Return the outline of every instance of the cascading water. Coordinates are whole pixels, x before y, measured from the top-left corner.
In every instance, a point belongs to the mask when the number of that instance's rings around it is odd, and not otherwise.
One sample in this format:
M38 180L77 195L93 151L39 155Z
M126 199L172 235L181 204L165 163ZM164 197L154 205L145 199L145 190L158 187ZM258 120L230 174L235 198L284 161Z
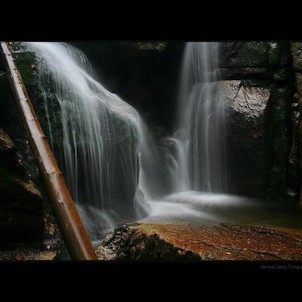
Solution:
M187 43L184 58L179 98L177 130L172 138L167 139L162 146L162 155L159 154L137 111L114 94L110 92L94 79L90 65L83 53L66 43L51 43L26 43L27 47L35 53L38 61L37 68L41 94L44 101L46 122L48 123L48 135L53 150L66 179L69 188L92 240L99 240L106 231L121 222L145 218L149 220L180 220L209 224L225 221L234 222L240 220L244 223L258 214L256 203L246 198L224 194L219 194L227 191L224 133L225 115L224 103L220 96L218 77L218 43ZM261 223L264 216L260 213L259 218ZM271 220L271 208L268 213Z
M178 150L175 155L178 163L178 169L179 171L175 187L179 187L186 190L195 190L207 192L226 192L226 171L224 134L225 122L225 115L224 102L219 96L217 83L218 77L218 43L212 43L200 42L198 43L187 43L184 58L179 97L178 120L178 129L175 134L173 140Z
M38 77L44 102L50 142L65 176L69 188L92 239L99 239L101 233L121 222L140 219L150 214L150 209L161 209L160 200L154 201L168 193L177 193L189 191L224 192L225 188L224 131L224 106L217 93L217 43L187 43L184 59L179 100L178 130L169 141L174 147L166 153L166 163L162 162L153 142L136 110L97 82L92 75L92 69L85 55L79 50L66 43L50 43L26 43L29 49L35 53L38 61ZM178 209L192 213L191 209L182 207L175 194L164 198L164 208L173 212ZM181 198L185 200L186 196L191 198L192 194L182 193ZM159 167L163 170L169 169L165 177ZM179 205L173 204L174 198ZM205 195L199 200L204 200Z
M91 76L91 68L87 59L81 51L65 43L52 43L26 43L30 50L35 52L38 60L38 72L42 94L44 98L46 115L49 123L49 133L52 149L63 147L64 158L60 164L64 173L69 188L92 239L100 239L99 232L111 227L124 220L133 220L147 216L149 209L145 199L153 199L160 190L158 184L159 180L154 168L156 161L156 153L151 140L141 119L135 109L105 88ZM57 137L55 126L60 123L54 122L54 117L61 113L61 125L63 135L61 139ZM53 113L54 104L57 100L61 109Z
M197 42L199 43L187 43L185 48L179 93L178 106L177 129L173 137L168 139L170 147L166 151L166 156L168 167L168 173L172 189L169 195L155 201L149 202L153 213L146 219L151 220L175 219L195 221L212 224L219 221L213 211L219 212L226 204L230 209L233 205L240 206L243 200L247 206L248 202L240 197L224 194L227 190L224 132L225 128L225 106L219 90L218 59L218 43Z

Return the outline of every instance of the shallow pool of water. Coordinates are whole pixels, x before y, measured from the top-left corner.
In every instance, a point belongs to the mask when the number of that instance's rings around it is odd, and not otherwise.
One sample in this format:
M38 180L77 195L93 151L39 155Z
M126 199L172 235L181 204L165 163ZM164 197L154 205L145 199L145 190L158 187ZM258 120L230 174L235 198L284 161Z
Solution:
M296 229L302 229L302 206L298 204L296 205L283 205L234 195L220 194L214 194L191 191L172 194L158 200L150 201L151 213L144 221L162 222L179 221L198 223L208 225L218 224L223 222L239 224L251 224L267 226L295 228Z
M222 194L214 194L192 191L172 194L164 197L159 200L149 201L151 212L149 216L139 222L187 222L205 225L217 225L221 223L248 224L263 226L289 228L302 230L302 206L298 204L294 205L283 205L234 195ZM109 227L100 234L100 239L104 238L108 233L114 230L114 227ZM96 248L99 244L100 240L97 240L92 242Z

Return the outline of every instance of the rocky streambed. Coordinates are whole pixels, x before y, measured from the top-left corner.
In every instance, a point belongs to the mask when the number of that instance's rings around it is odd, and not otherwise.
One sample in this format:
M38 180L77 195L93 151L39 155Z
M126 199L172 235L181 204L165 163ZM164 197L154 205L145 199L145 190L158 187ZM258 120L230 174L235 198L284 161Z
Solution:
M302 261L302 230L286 228L269 227L223 223L219 225L209 226L190 223L175 222L173 223L132 223L119 226L102 240L96 251L99 260L106 261L122 261L126 262L141 261L211 261L215 260L232 261ZM49 222L48 231L43 243L25 247L17 247L0 251L0 260L13 261L40 260L53 260L57 261L70 259L61 239L56 224Z

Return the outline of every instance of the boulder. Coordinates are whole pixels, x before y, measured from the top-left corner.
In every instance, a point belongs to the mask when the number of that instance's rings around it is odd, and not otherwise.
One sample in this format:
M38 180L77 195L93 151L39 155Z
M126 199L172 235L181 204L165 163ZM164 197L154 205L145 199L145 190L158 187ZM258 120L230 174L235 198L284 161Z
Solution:
M271 166L271 136L270 129L267 125L267 115L270 110L269 104L271 93L271 89L262 87L243 86L243 81L223 81L219 82L218 91L220 98L224 100L226 107L226 136L225 140L226 146L227 184L229 193L247 196L265 198L267 193L267 189Z
M222 42L220 48L220 72L221 80L219 92L226 105L226 150L229 193L237 194L283 202L297 202L300 189L296 180L299 175L297 168L297 151L292 152L297 144L297 139L294 134L298 123L290 121L298 114L292 104L296 102L292 83L293 77L290 54L289 42L254 42ZM301 112L302 87L299 91L300 74L296 74L300 107ZM294 61L299 62L299 51ZM299 47L295 44L295 50Z
M270 90L266 88L259 87L255 87L243 86L241 81L224 81L220 83L220 90L221 98L224 98L229 108L231 108L235 112L242 114L242 117L247 120L258 120L262 116L264 116L265 110L270 97Z
M225 224L221 224L217 226L205 226L186 223L152 224L150 223L143 223L139 224L130 224L117 227L114 232L109 234L100 244L96 251L99 260L124 261L191 261L214 260L302 260L302 255L301 245L302 243L302 232L285 229L279 230L256 226Z

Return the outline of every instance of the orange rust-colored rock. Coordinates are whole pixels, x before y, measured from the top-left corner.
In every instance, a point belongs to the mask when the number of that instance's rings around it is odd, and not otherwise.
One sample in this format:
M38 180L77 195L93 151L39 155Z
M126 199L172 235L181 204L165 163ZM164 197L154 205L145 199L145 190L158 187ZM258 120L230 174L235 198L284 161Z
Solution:
M223 224L216 226L204 226L185 223L153 224L149 222L140 224L126 225L116 229L114 233L109 234L102 242L97 251L98 259L105 260L148 261L152 260L194 261L203 260L302 260L302 232L288 229L271 229L263 227L243 225Z

